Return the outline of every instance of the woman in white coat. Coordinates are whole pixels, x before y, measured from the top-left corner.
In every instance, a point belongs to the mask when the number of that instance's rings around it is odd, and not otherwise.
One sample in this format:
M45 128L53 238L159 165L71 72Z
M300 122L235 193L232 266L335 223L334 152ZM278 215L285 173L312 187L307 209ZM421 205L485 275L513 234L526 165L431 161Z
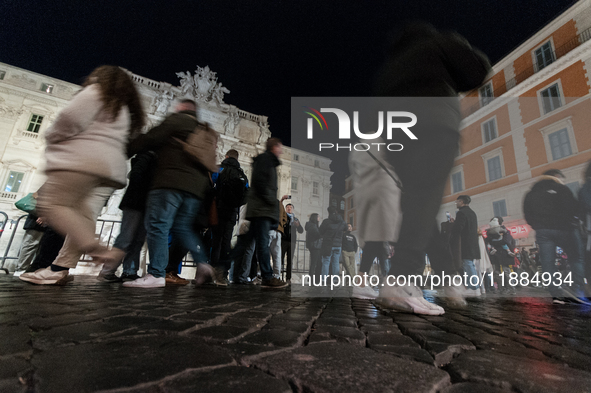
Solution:
M46 152L46 170L47 180L40 190L37 209L39 213L55 231L66 236L66 242L71 254L79 255L84 252L96 259L104 261L123 257L120 250L108 251L105 246L101 246L95 236L95 224L98 214L96 206L102 207L114 189L126 187L126 148L128 141L140 133L145 121L139 95L131 79L124 70L115 66L101 66L93 71L83 84L83 88L59 114L55 121L45 134L47 145ZM52 266L35 272L21 275L22 280L38 284L62 284L68 281L68 269L76 267L77 259L63 258L61 264L59 256Z

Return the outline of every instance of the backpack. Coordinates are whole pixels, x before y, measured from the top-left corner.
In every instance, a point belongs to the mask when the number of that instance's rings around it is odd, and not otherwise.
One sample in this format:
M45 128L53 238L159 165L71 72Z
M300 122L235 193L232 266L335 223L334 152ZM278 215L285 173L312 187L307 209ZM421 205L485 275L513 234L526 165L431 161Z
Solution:
M216 153L218 137L217 132L212 129L207 125L199 124L187 137L186 142L174 137L183 147L183 151L195 161L201 164L210 172L217 172L218 168L216 164Z
M247 191L249 186L247 177L241 168L237 168L229 165L228 167L222 168L218 176L216 185L218 198L226 205L230 207L238 207L246 204Z

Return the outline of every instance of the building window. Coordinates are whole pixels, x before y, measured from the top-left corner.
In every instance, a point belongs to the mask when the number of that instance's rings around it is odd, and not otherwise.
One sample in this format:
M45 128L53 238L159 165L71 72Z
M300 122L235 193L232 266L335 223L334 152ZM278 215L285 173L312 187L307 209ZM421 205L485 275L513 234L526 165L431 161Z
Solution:
M481 106L482 107L488 104L494 99L494 95L492 87L492 83L487 83L486 85L482 86L479 90L479 91Z
M331 206L335 207L335 208L337 207L337 203L336 199L333 199L331 202Z
M292 177L291 180L291 190L297 190L298 181L298 177Z
M10 171L6 184L4 192L18 192L24 175L22 172Z
M541 70L552 63L555 59L554 58L554 54L552 50L552 46L550 40L534 51L534 55L536 64L537 71Z
M7 71L0 71L0 80L3 80L5 78L6 72Z
M463 191L463 184L462 173L463 172L459 171L451 175L452 193L453 194Z
M319 195L319 183L317 182L313 182L313 186L312 193L314 195Z
M344 212L345 208L345 203L343 199L340 204L340 210L343 210Z
M349 222L348 222L353 228L354 226L354 216L352 213L349 217Z
M546 114L562 106L562 102L560 94L560 89L557 83L545 89L540 92L544 114Z
M494 181L499 179L502 178L502 171L500 157L496 156L487 160L488 173L489 177L489 181Z
M48 93L52 93L54 86L54 85L43 83L42 82L41 88L40 90L45 92Z
M565 128L558 131L552 133L548 135L548 140L550 147L552 156L552 160L556 160L572 155L572 151L569 137L568 130Z
M354 197L351 197L349 200L349 207L350 209L354 208Z
M314 166L317 167L321 166L320 165L319 161L317 158L314 162Z
M503 200L493 202L493 213L495 217L504 217L508 216L507 211L506 202L503 198Z
M298 154L294 154L293 156L293 160L295 161L299 161L299 156Z
M484 141L484 143L490 142L492 140L497 138L498 136L495 117L482 124L482 129Z
M34 114L32 114L32 115L27 128L27 131L31 132L38 133L43 120L43 116Z

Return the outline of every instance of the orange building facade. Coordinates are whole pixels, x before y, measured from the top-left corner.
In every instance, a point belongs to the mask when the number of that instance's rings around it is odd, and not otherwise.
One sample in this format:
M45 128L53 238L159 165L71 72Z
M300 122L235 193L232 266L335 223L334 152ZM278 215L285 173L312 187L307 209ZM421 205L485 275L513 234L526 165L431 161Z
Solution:
M561 169L567 178L566 185L576 194L583 181L583 172L591 156L591 0L584 0L578 2L497 63L485 83L478 89L467 94L461 98L462 117L460 150L446 187L438 221L444 221L446 210L455 216L455 201L459 195L466 194L472 197L471 206L478 216L480 228L485 228L493 216L501 216L521 247L533 245L536 233L524 222L522 203L525 195L541 174L548 169Z

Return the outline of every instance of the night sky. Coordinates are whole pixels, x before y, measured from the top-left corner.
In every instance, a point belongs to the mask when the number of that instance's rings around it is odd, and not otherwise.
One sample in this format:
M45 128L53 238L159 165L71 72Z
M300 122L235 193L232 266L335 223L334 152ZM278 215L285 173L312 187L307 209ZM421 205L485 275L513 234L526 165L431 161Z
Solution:
M197 66L208 66L217 73L219 81L232 92L225 96L225 101L249 112L268 116L271 132L290 145L290 96L369 96L376 71L383 60L387 34L406 21L425 20L439 28L455 30L466 37L474 46L484 51L494 63L574 3L570 0L528 0L374 1L370 0L342 1L239 1L155 0L127 1L65 1L1 0L0 5L0 61L19 67L77 84L93 69L102 64L118 65L144 77L178 85L177 71L189 71L193 74Z

